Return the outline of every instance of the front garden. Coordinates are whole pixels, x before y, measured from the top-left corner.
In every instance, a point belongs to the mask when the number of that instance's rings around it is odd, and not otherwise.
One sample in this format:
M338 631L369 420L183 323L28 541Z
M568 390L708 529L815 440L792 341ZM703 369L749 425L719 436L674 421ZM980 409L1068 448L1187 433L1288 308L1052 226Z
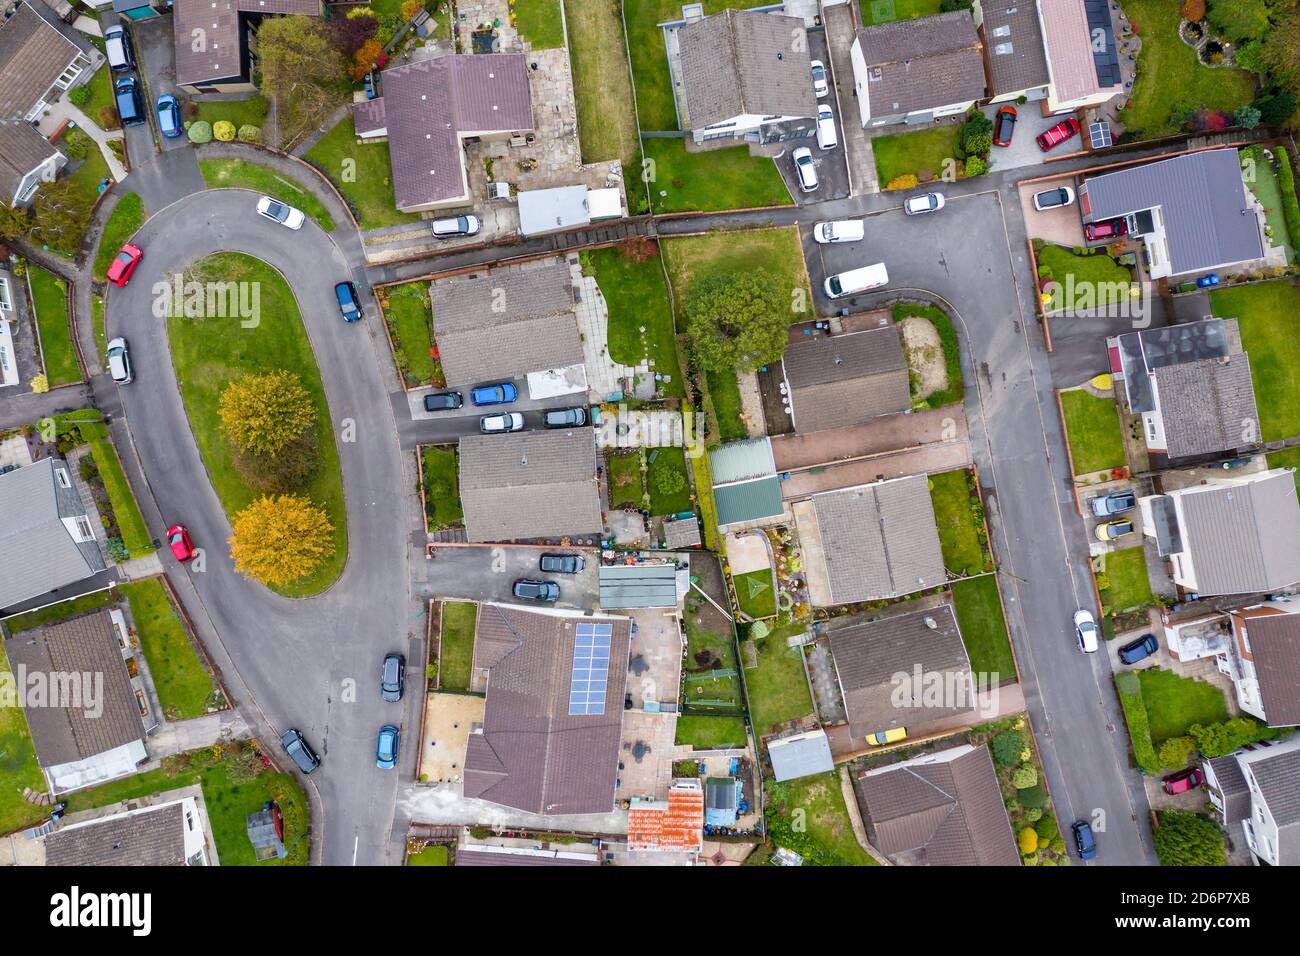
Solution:
M73 342L67 307L67 287L64 281L39 266L28 265L28 274L43 363L48 384L50 388L81 381L82 377Z
M430 287L428 282L409 282L400 285L374 290L383 313L398 370L407 388L428 385L442 387L446 385L440 361L434 357L434 351Z
M1107 552L1100 556L1101 567L1096 573L1097 585L1101 596L1102 612L1109 617L1128 612L1139 611L1149 607L1155 602L1150 585L1144 546L1139 545Z
M1238 318L1243 349L1249 356L1263 440L1267 442L1300 435L1300 336L1295 335L1295 317L1300 314L1300 288L1287 279L1218 289L1210 294L1212 313L1220 318Z
M1100 397L1080 388L1065 390L1059 393L1073 469L1075 476L1126 468L1127 464L1119 416L1112 397Z
M305 215L313 219L326 232L332 232L335 226L332 218L322 202L301 183L265 166L243 159L199 159L200 171L208 189L233 188L245 189L267 195L299 208Z
M1036 240L1038 276L1044 295L1043 306L1046 313L1084 314L1120 308L1141 294L1140 286L1133 282L1132 271L1101 248L1081 247L1070 249Z
M945 565L952 576L973 575L993 570L992 558L989 552L987 534L984 523L984 509L977 492L973 473L962 470L929 475L928 483Z
M1046 784L1044 772L1036 750L1027 718L1022 714L971 729L969 739L974 746L989 745L1003 799L1023 863L1028 866L1058 866L1071 864Z
M941 125L932 129L900 133L873 138L872 143L881 190L907 190L936 181L953 181L958 178L970 178L983 175L989 171L992 146L993 123L979 108L972 108L961 125Z
M348 114L305 154L305 158L324 172L352 206L362 230L409 224L420 224L419 216L400 212L397 208L391 176L390 151L388 142L358 143L353 118Z
M129 603L132 618L163 713L168 720L185 720L203 716L211 708L225 705L224 698L216 687L211 673L196 649L180 616L161 580L155 577L119 585L118 589Z
M742 145L697 152L687 151L682 138L644 138L650 201L656 213L691 211L720 211L793 205L791 195L774 162L767 158L751 156L747 146Z
M453 445L431 445L420 448L426 528L429 533L462 525L464 520L463 510L459 494L458 473L458 448Z
M997 678L998 684L1016 679L1015 663L1008 633L996 576L986 575L954 582L951 586L954 610L972 671L976 675L986 674Z
M952 320L945 311L935 306L911 302L898 302L893 305L892 314L895 324L903 325L914 319L924 320L932 326L937 334L942 354L946 386L923 395L917 393L920 381L915 369L909 368L910 385L912 390L913 409L936 408L962 401L964 396L964 380L961 366L959 340ZM909 357L909 367L922 357L912 353Z
M441 605L441 623L440 656L438 662L439 689L446 691L468 691L470 687L476 631L477 605L471 602L455 602L447 601Z

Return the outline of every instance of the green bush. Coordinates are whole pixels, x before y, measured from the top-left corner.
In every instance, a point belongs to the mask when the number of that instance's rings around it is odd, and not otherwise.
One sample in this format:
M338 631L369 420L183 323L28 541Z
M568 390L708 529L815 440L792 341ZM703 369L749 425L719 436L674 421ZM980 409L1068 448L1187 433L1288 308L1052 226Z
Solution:
M254 125L246 124L239 127L237 133L237 137L240 141L257 143L261 141L261 137L262 133L260 128Z
M1158 758L1162 769L1176 770L1185 767L1191 752L1195 747L1195 740L1189 736L1181 736L1168 739L1159 747Z
M1023 766L1015 770L1012 776L1012 782L1014 787L1018 790L1024 790L1028 788L1035 787L1038 783L1038 774L1036 769L1031 766Z
M1032 827L1025 827L1020 832L1018 838L1019 849L1023 857L1034 853L1038 848L1038 835Z
M1148 717L1143 700L1141 684L1137 674L1131 671L1115 675L1115 684L1128 727L1135 760L1139 766L1149 774L1154 774L1161 765L1152 741Z
M1293 169L1288 151L1280 147L1277 152L1279 182L1282 195L1282 202L1285 221L1292 245L1300 250L1300 199L1298 201Z
M220 142L228 142L234 140L236 133L236 128L233 123L225 120L215 122L212 127L213 135L216 140Z
M991 743L992 754L998 765L1009 768L1018 766L1020 762L1020 754L1024 747L1023 737L1018 731L1009 730L1001 733L994 737Z
M1249 717L1235 717L1226 721L1208 725L1194 724L1189 729L1189 733L1195 742L1195 747L1204 757L1216 757L1225 756L1248 744L1263 739L1272 739L1279 735L1277 731Z
M211 124L206 121L200 120L191 123L187 130L187 135L191 142L198 144L202 144L210 142L213 138L213 129Z
M85 107L91 98L91 91L88 85L82 85L73 89L68 92L68 98L70 102L79 108Z
M1020 805L1025 809L1046 808L1049 802L1047 791L1041 784L1016 791Z
M1161 866L1226 866L1226 857L1222 832L1217 824L1205 816L1181 810L1167 810L1158 815L1159 826L1154 833L1154 847Z
M971 155L966 159L964 169L964 177L971 178L981 176L987 174L989 166L986 160L979 156Z
M1049 840L1055 837L1058 833L1058 824L1055 815L1050 811L1045 811L1035 824L1035 829L1039 836L1040 840Z

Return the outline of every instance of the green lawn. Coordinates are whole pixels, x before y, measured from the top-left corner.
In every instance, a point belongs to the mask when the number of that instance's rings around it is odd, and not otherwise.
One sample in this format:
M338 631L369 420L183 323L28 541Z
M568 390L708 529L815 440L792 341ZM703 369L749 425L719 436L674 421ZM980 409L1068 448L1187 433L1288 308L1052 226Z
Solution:
M747 664L744 674L749 700L751 720L757 737L770 732L775 725L810 714L814 710L803 667L801 647L787 647L786 636L806 630L808 626L796 624L774 630L765 637L755 641L758 662L756 667L750 668Z
M641 129L659 131L678 129L663 33L657 23L681 19L681 0L623 0L623 15L627 29L627 45L631 55L632 69ZM742 8L744 4L730 3L725 0L703 0L704 14L709 15L732 6Z
M1196 51L1182 42L1177 32L1180 20L1179 5L1166 0L1124 0L1123 9L1132 22L1138 25L1142 44L1137 63L1138 73L1129 106L1119 114L1119 120L1131 131L1139 132L1146 139L1177 132L1169 123L1171 113L1181 104L1229 112L1250 103L1254 95L1254 77L1246 71L1234 68L1209 68L1199 63Z
M1210 294L1213 315L1225 318L1236 317L1239 321L1243 348L1249 355L1263 440L1271 441L1300 435L1300 335L1296 335L1296 317L1300 315L1300 289L1284 279L1260 284L1219 289Z
M857 841L844 799L839 771L832 771L782 783L768 782L766 819L770 840L775 847L783 847L803 855L805 865L844 866L870 866L878 864Z
M1114 401L1108 397L1097 397L1081 389L1062 391L1060 396L1074 472L1078 475L1127 467L1119 417Z
M335 226L332 218L321 201L297 180L286 177L272 169L246 160L224 159L201 159L199 163L202 176L208 189L229 188L241 188L265 194L294 206L316 221L325 232L332 232Z
M1289 265L1296 263L1296 250L1292 245L1285 217L1281 188L1277 172L1263 155L1264 148L1257 143L1241 151L1243 172L1250 189L1260 201L1265 210L1267 223L1272 231L1271 243L1285 248Z
M514 24L519 33L531 43L531 48L537 50L562 47L564 43L564 32L561 14L561 0L513 0Z
M996 577L991 575L952 583L952 591L954 608L973 674L999 675L999 679L1014 679L1016 675L1015 665L1010 641L1007 631Z
M1149 668L1136 671L1142 687L1142 698L1148 717L1153 742L1156 748L1170 738L1186 735L1192 725L1217 723L1229 719L1223 692L1206 682L1183 677L1161 668Z
M668 515L693 511L684 449L674 447L664 447L647 451L648 460L647 483L651 498L651 514L655 516ZM660 490L661 474L677 474L682 478L679 490L668 492Z
M46 817L48 809L27 803L21 796L24 788L40 791L45 791L45 782L39 767L29 733L23 709L18 706L0 706L0 833L8 833L38 822ZM0 644L0 678L7 686L12 680L11 671L5 651Z
M51 387L82 381L82 376L74 348L68 316L66 286L62 280L36 265L29 265L28 273L45 369Z
M596 279L609 310L608 333L608 353L616 362L633 367L643 362L653 362L653 369L670 380L658 383L662 395L669 398L683 398L685 390L677 352L673 316L657 245L647 242L581 252L584 273ZM638 256L654 253L640 262Z
M67 618L73 617L114 604L119 600L119 596L115 590L111 589L85 595L5 619L5 624L12 635Z
M943 126L930 129L901 133L873 138L872 143L879 182L882 189L896 177L928 171L935 179L945 172L944 160L955 162L958 126ZM867 4L864 0L863 7L865 17Z
M103 297L97 294L92 294L92 323L97 345L100 367L106 367L106 354L105 310Z
M236 129L245 125L251 125L264 129L268 115L269 103L266 98L260 95L256 95L247 99L234 101L205 101L197 103L198 111L196 119L214 124L219 121L228 121L235 125Z
M469 691L472 672L476 625L477 605L471 602L445 602L442 608L441 659L439 663L440 689L451 691Z
M114 109L113 75L106 62L94 75L87 85L90 92L90 98L85 106L81 107L82 111L98 125L100 124L100 110L106 107L110 109ZM103 53L103 42L101 38L90 38L100 49ZM112 128L120 128L115 113Z
M1130 299L1140 289L1133 281L1132 271L1103 252L1086 255L1076 255L1069 249L1054 245L1045 245L1037 255L1040 281L1051 280L1059 285L1053 289L1045 307L1048 312L1067 310L1077 313L1085 313L1099 308L1118 305Z
M707 370L704 375L716 419L719 438L723 441L733 441L748 438L748 430L742 418L742 400L740 395L738 375L729 369L722 371Z
M964 470L929 475L930 493L943 554L945 566L955 574L972 574L991 569L992 562L983 541L984 528L978 512L979 502L972 492L972 480Z
M687 211L716 211L793 205L790 194L773 160L750 156L746 145L696 152L687 152L680 138L646 138L644 144L648 168L650 200L656 213Z
M139 639L164 713L168 720L182 720L203 716L213 701L215 687L211 674L192 643L168 594L158 578L151 578L120 585L119 590L128 600Z
M320 461L317 474L301 491L324 509L333 527L335 553L307 577L273 590L292 597L318 594L334 583L346 563L348 544L342 480L330 413L312 351L292 292L282 276L266 264L242 253L214 254L186 270L214 281L257 283L260 290L260 321L253 328L242 328L239 317L195 319L170 316L167 323L172 358L188 418L210 478L229 518L260 496L243 482L232 461L229 445L222 434L218 409L220 392L226 383L243 375L283 369L296 373L313 399L317 414L316 435Z
M939 0L862 0L861 12L864 25L873 25L900 20L935 15L941 12Z
M304 156L323 170L352 205L363 230L420 222L419 216L397 211L391 177L390 150L387 142L362 144L357 141L353 118L348 114Z
M247 781L232 779L230 768L233 758L228 755L215 759L210 751L193 751L178 758L166 758L162 768L128 777L94 788L66 795L70 813L144 797L196 784L201 785L221 866L274 865L308 865L309 845L307 838L308 806L306 798L293 776L268 769ZM276 800L284 817L284 842L289 853L285 860L274 859L258 864L246 831L246 816L260 809L268 800Z
M756 619L775 616L777 610L776 599L772 584L772 573L768 568L733 576L733 580L740 610Z
M464 516L459 494L458 475L458 453L455 445L440 446L424 446L422 450L423 475L427 531L434 531L462 524Z
M433 341L430 287L428 282L411 282L383 290L380 297L388 330L393 342L396 363L405 383L409 387L434 384L445 385L440 362L431 356Z
M406 861L406 866L449 866L449 851L446 845L436 844L428 846L414 854L409 855Z
M687 656L683 663L686 682L683 702L695 707L712 706L743 709L744 705L739 677L734 675L714 676L726 671L739 671L733 638L729 627L724 631L709 630L696 623L696 614L688 610L685 616L688 643ZM697 703L705 700L726 702L712 705ZM716 620L712 611L705 611L708 616ZM720 666L714 669L715 660Z
M675 742L680 745L688 744L700 749L743 747L746 741L744 718L732 716L712 716L680 715L677 719Z
M639 511L643 506L643 498L645 490L640 467L640 455L634 451L626 454L608 454L607 459L607 473L611 503L611 507L616 509L624 505L631 505Z
M132 557L140 557L155 550L151 536L123 470L117 451L108 438L95 439L90 444L92 456L111 503L123 543Z
M935 306L906 302L894 303L892 313L895 323L900 323L909 318L923 318L930 322L937 332L944 355L947 383L947 388L932 393L914 407L921 408L936 408L962 401L964 396L964 378L961 366L959 340L952 320L945 311Z
M1300 491L1300 446L1269 454L1265 457L1269 468L1288 468L1295 469L1294 477L1297 485L1298 494Z
M1106 553L1099 586L1104 613L1110 613L1149 607L1154 599L1150 586L1143 546L1136 546Z

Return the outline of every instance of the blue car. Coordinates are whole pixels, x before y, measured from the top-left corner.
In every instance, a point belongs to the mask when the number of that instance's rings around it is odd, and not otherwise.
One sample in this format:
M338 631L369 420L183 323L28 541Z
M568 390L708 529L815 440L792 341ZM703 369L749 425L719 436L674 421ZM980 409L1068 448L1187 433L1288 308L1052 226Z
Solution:
M395 767L399 748L399 739L400 735L399 728L393 725L384 725L379 732L377 744L376 766L381 769L391 769Z
M345 281L335 284L334 291L339 308L344 321L349 323L359 321L362 317L362 313L357 301L356 289L351 282Z
M156 102L156 110L160 132L164 138L175 138L181 136L184 131L179 104L175 96L169 94L162 94Z
M143 109L136 79L130 75L118 80L114 88L115 103L122 125L126 126L143 125L147 120Z
M505 382L476 387L471 392L471 403L476 406L487 406L511 403L517 399L517 388L511 383Z
M1212 273L1196 279L1196 285L1201 288L1213 287L1219 285L1221 280L1218 274Z
M1085 819L1073 823L1072 828L1076 849L1081 860L1091 860L1097 857L1097 846L1089 822Z
M1121 647L1118 652L1119 660L1125 664L1132 665L1156 653L1159 648L1157 640L1152 634L1146 634L1140 638Z

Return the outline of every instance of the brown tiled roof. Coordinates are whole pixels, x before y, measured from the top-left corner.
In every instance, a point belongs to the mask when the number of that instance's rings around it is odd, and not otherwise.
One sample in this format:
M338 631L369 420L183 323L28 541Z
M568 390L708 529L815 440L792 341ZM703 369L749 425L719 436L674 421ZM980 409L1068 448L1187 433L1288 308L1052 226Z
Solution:
M1101 90L1093 54L1093 41L1084 0L1039 0L1047 58L1049 62L1055 99L1059 102L1069 102L1091 96Z
M102 610L78 618L19 633L4 643L12 667L24 666L28 673L55 674L87 673L102 676L102 713L91 717L86 707L26 706L24 710L40 767L46 768L88 758L143 739L144 732L138 707L108 610Z
M630 642L629 618L564 615L493 604L480 605L476 631L475 668L490 663L482 732L471 734L465 762L464 795L535 813L554 814L604 813L612 809L615 797ZM603 715L569 715L569 703L577 623L605 621L612 625L605 709ZM487 661L479 652L490 648Z
M386 108L383 96L374 99L355 102L353 108L354 130L358 136L375 135L381 130L386 131Z
M180 85L200 84L239 77L245 69L241 17L271 15L294 15L321 16L321 0L173 0L173 38L176 82ZM202 31L203 44L195 50L195 31Z
M454 54L390 68L381 75L384 107L397 207L401 209L460 198L466 194L464 159L460 139L468 135L528 131L534 129L526 54Z
M988 748L983 746L955 755L953 749L933 755L943 760L923 758L881 771L861 775L856 783L864 806L868 836L872 844L900 865L963 866L1016 866L1021 862Z
M865 27L859 30L857 37L868 72L867 87L871 115L878 117L932 109L982 98L985 94L985 77L982 50L971 13L965 10Z
M1267 723L1272 727L1300 726L1300 614L1276 614L1248 618L1247 634Z
M906 692L911 684L901 684L901 675L911 678L918 665L924 675L943 675L969 690L970 664L951 605L943 604L936 607L895 613L877 620L860 620L834 628L829 637L834 666L843 695L852 737L859 740L868 734L902 727L911 736L939 720L974 712L973 701L968 697L963 706L954 702L927 700L923 695L924 688L913 688L911 697Z
M1044 86L1050 81L1037 5L1033 0L987 0L984 4L983 38L988 61L991 86L990 95L995 96Z
M22 119L35 104L43 98L60 75L77 56L82 54L82 49L43 17L31 3L25 3L7 20L0 24L0 119Z
M677 850L698 851L702 848L704 811L704 792L698 780L678 782L669 790L666 801L636 804L629 808L627 842L631 850Z
M843 335L810 337L789 345L782 360L786 379L790 387L796 430L802 433L861 423L881 415L904 411L910 407L909 377L897 327L891 326Z
M1250 792L1236 755L1231 755L1208 759L1204 762L1212 773L1222 799L1225 829L1235 827L1243 820L1251 816Z
M468 385L493 379L521 377L529 373L583 364L584 354L576 316L574 288L569 266L564 260L552 259L494 269L436 281L431 287L434 332L446 380L452 386Z
M183 804L176 802L161 807L116 815L50 833L45 839L45 861L47 866L185 866Z
M469 542L482 542L561 537L598 533L601 529L601 509L595 474L595 447L592 427L561 430L543 430L501 435L471 435L460 438L459 487Z
M1157 368L1151 374L1155 383L1168 456L1173 459L1235 451L1259 444L1259 422L1248 356L1243 353L1225 359L1209 358Z
M30 123L20 118L10 119L0 118L0 201L11 204L24 177L59 150L48 142Z
M697 129L745 114L806 117L815 116L817 105L811 82L811 60L806 43L797 46L793 37L804 35L803 19L775 13L727 10L682 26L677 30L682 78L691 128Z

